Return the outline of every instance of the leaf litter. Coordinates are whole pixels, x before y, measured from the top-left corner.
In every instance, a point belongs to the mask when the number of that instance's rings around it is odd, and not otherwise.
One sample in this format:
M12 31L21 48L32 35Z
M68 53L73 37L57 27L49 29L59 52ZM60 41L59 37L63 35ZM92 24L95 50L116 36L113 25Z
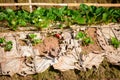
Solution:
M22 32L18 32L10 33L10 35L7 35L7 33L0 33L1 37L5 37L7 39L12 41L13 43L13 49L10 51L5 52L1 46L0 49L0 60L1 72L0 70L1 75L8 75L13 76L14 74L18 74L24 76L31 74L40 73L44 72L47 69L51 66L53 66L55 70L56 69L57 69L61 71L67 71L65 70L75 69L82 70L86 71L86 69L91 69L94 67L98 68L104 59L105 58L107 58L107 61L114 65L119 65L120 67L120 47L117 49L116 49L112 46L109 43L109 38L112 36L116 36L115 34L119 33L118 30L109 28L108 29L104 28L100 27L102 28L96 28L96 32L95 32L97 40L96 38L96 40L102 49L97 51L98 50L92 51L94 50L87 52L87 54L81 53L86 49L82 49L81 42L81 40L79 40L75 39L76 33L80 31L80 30L74 31L76 30L71 31L71 30L66 31L62 30L64 31L59 30L58 32L52 31L49 34L49 30L48 32L37 31L39 32L30 31ZM33 33L37 34L38 38L43 40L43 42L38 44L34 46L33 47L29 41L27 41L25 43L25 45L23 45L18 41L20 40L24 42L24 40L26 40L26 36L31 33ZM54 33L54 34L59 33L60 37L62 38L58 38L53 35L50 35ZM109 29L111 31L105 31ZM119 37L117 34L117 38L119 39Z

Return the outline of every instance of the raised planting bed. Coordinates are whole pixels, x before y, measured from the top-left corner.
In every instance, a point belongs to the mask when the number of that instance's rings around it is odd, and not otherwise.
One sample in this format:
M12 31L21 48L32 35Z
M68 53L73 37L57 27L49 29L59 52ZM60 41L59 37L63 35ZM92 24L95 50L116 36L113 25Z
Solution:
M1 18L1 22L2 26L7 26L5 27L1 27L0 40L0 75L8 75L13 76L14 74L18 74L22 76L25 76L31 74L41 73L43 72L45 74L49 73L48 69L49 67L53 67L49 69L64 74L59 76L60 77L65 75L68 74L63 72L66 71L70 74L74 74L71 77L76 76L75 73L77 74L78 72L79 76L78 79L82 78L83 79L89 79L89 74L94 74L95 76L95 71L100 70L104 72L104 69L110 70L109 66L108 66L107 62L111 65L113 70L113 65L117 68L112 71L116 71L112 73L116 76L113 78L120 78L118 72L119 74L120 58L120 24L118 23L109 23L110 22L119 22L120 16L119 12L120 10L119 9L105 8L101 7L95 8L97 7L91 6L89 7L83 4L84 5L80 5L80 9L76 10L72 10L67 8L68 7L58 8L49 8L51 9L39 8L31 13L29 13L25 11L24 10L20 11L19 10L15 12L10 9L2 10L1 15L5 14ZM70 72L67 70L72 70L71 69L76 71L74 72L76 73ZM19 27L22 26L28 26L26 25L33 26L31 27ZM91 9L95 10L95 12L91 13ZM51 72L51 70L49 74L55 74ZM89 23L90 18L92 22ZM110 14L114 14L113 16ZM101 66L100 64L102 64L102 68ZM101 75L99 79L102 77ZM63 78L60 80L64 80ZM105 72L104 77L106 74ZM75 77L74 78L73 80L75 80ZM106 23L110 24L104 24ZM54 79L53 76L52 79ZM109 78L111 77L110 75Z
M107 58L107 61L114 65L120 65L119 61L120 61L120 35L120 30L119 26L113 26L115 27L93 28L88 28L84 27L84 29L82 28L72 29L68 29L60 30L62 29L43 31L34 31L14 32L9 32L9 35L7 32L1 33L0 32L1 39L0 37L1 42L3 40L1 43L0 51L1 55L1 61L0 59L1 65L1 75L11 75L11 76L16 73L24 76L30 74L40 73L46 70L49 66L53 66L55 70L56 69L57 69L61 71L65 71L71 69L76 69L81 70L92 69L92 67L98 68L100 64L104 59L105 58ZM8 41L10 41L13 43L6 45ZM10 48L11 49L7 50L6 49L6 48ZM4 42L5 40L6 44Z

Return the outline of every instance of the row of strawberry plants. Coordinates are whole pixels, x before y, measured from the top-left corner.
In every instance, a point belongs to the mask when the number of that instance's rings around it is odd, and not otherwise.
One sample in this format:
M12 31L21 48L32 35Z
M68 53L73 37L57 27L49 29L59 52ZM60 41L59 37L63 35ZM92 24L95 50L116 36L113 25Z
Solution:
M87 24L85 25L92 24L106 23L115 22L119 22L120 20L120 9L118 8L114 9L116 8L106 8L102 7L88 6L84 4L81 4L79 7L79 9L69 9L67 6L59 8L52 7L50 8L41 8L39 7L31 13L28 12L24 10L18 10L14 11L11 9L2 9L1 7L0 12L0 21L5 21L3 20L7 21L7 25L10 29L15 30L19 27L22 26L27 26L27 24L30 24L38 28L46 28L50 25L54 23L60 22L58 23L65 24L67 26L71 25L72 24Z

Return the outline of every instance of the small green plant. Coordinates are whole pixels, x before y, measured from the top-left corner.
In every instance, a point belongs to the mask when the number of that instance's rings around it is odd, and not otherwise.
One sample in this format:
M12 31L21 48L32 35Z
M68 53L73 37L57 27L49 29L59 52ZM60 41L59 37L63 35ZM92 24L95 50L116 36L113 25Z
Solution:
M118 48L120 46L120 42L117 38L113 37L112 37L110 41L110 43L113 47Z
M83 45L88 45L93 43L93 40L84 33L82 32L78 32L77 36L76 34L76 39L81 39L82 41L82 45L85 46Z
M5 51L9 51L13 48L12 44L13 45L12 41L8 41L7 43L6 41L6 44L4 48Z
M0 38L0 44L4 43L5 41L5 39L4 38Z
M89 37L85 37L84 39L83 37L82 44L84 45L88 45L93 43L93 40Z
M28 37L30 39L34 39L38 36L35 34L29 34Z
M82 32L78 32L77 36L76 34L76 39L80 39L85 37L86 35L86 34Z
M40 39L34 39L32 42L33 45L37 44L42 42L42 40Z
M35 45L42 42L42 40L40 39L36 39L37 35L35 34L29 34L28 37L29 40L30 38L30 43L31 41L32 45Z
M13 48L13 44L12 41L6 41L5 38L0 38L0 45L2 48L3 46L5 51L9 51Z

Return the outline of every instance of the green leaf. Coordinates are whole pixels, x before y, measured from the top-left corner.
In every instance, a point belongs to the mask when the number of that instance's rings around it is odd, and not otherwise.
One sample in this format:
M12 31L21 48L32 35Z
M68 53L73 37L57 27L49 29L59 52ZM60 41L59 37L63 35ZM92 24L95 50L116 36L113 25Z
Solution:
M12 16L16 14L15 13L12 9L8 8L5 10L5 12L8 16Z
M28 38L33 39L34 39L38 36L35 34L30 34L29 33Z
M14 12L12 9L8 8L7 7L6 12L10 13Z
M111 45L113 45L113 47L118 48L120 46L120 42L117 38L113 37L111 39Z
M35 39L33 40L32 41L32 45L34 45L42 42L42 40L40 39Z
M12 41L7 41L9 42L6 42L5 48L4 46L5 51L9 51L13 48L12 44L13 45Z
M69 7L65 6L60 8L59 7L59 12L62 16L68 8Z
M81 24L86 24L86 19L82 17L77 17L74 19L76 23Z
M83 45L88 45L93 43L92 39L89 37L85 37L83 40Z
M102 20L106 22L107 20L108 22L108 18L109 14L107 13L103 13Z
M97 16L98 15L99 15L103 13L104 12L104 8L102 7L98 7L95 12Z
M11 22L11 26L12 24L13 26L17 25L17 21L16 20L12 20Z
M0 44L5 42L5 38L0 38Z
M67 10L65 15L68 16L72 16L73 14L72 15L72 10L69 9Z
M116 23L118 21L114 18L112 18L112 22Z
M95 12L97 8L94 6L90 6L90 11L93 13L91 14L95 13Z
M93 24L94 22L94 18L93 17L89 17L87 20L88 25L89 24Z
M4 20L7 16L4 12L0 12L0 20Z
M21 26L26 26L27 23L24 21L26 20L18 19L18 24Z
M76 39L84 38L86 35L86 34L82 32L78 32L77 36L76 34Z
M38 7L37 9L32 12L33 16L39 16L37 15L41 16L45 15L46 9L44 8Z
M85 9L85 11L89 9L89 7L87 5L83 4L81 4L80 7L80 9L84 11Z

